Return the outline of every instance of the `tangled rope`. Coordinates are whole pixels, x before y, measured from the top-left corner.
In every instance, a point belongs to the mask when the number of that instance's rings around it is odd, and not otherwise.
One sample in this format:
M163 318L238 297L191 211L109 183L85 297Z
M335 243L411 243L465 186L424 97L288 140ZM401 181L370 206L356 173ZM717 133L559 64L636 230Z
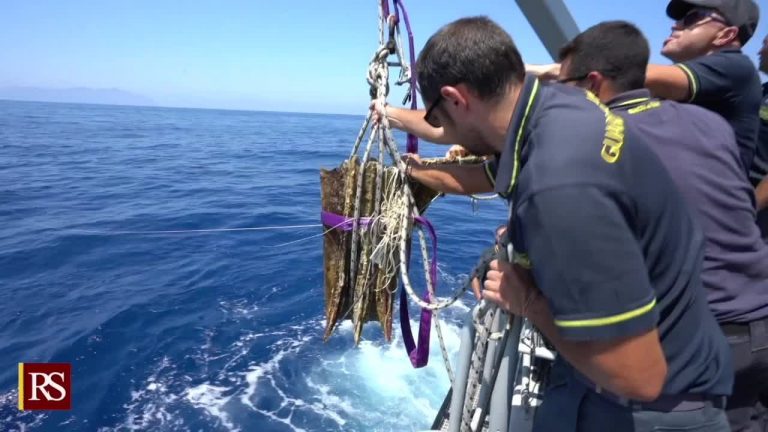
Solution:
M371 255L371 260L379 266L379 271L385 275L386 281L384 285L388 285L388 281L397 276L398 266L397 249L401 242L400 236L402 232L399 228L399 222L402 218L402 213L407 212L406 201L402 191L398 187L398 178L396 174L396 167L385 168L389 175L384 176L390 179L388 183L383 185L383 196L380 209L377 216L373 218L371 232L373 236L380 238Z
M434 322L449 377L453 382L453 375L437 311L455 302L465 292L466 286L452 294L449 301L438 301L435 287L437 280L436 265L431 261L425 231L419 226L416 232L419 242L428 295L423 300L415 294L409 277L408 258L410 233L414 230L416 220L421 216L405 173L405 165L402 160L386 114L387 98L389 94L390 66L400 66L400 74L395 84L410 84L407 99L415 96L415 79L412 69L406 59L398 24L400 10L407 22L407 16L403 5L395 0L395 15L389 15L388 0L377 0L379 15L379 46L372 57L367 69L367 78L373 103L357 135L349 160L362 153L359 169L355 174L353 203L349 213L352 222L350 267L346 275L352 284L367 284L370 274L358 275L359 270L370 273L373 266L367 266L368 262L376 264L383 277L390 280L398 275L398 265L400 279L408 296L429 313ZM373 180L369 169L375 169L375 190L373 215L365 228L360 225L362 210L361 202L365 179ZM377 239L369 256L359 256L361 239L366 240ZM351 307L356 309L363 301L363 289L355 289ZM426 359L414 361L414 354L406 343L412 362L417 367L426 364ZM389 168L384 167L385 154L390 156L393 166ZM385 107L380 116L376 116L375 106ZM415 147L409 136L408 151L415 151ZM366 161L378 159L378 165L368 165ZM397 62L387 61L391 55L397 56ZM433 239L435 234L432 228L427 224ZM378 158L372 157L378 146ZM436 260L436 247L431 253ZM420 333L419 346L423 342ZM411 103L415 107L415 97ZM409 328L408 335L413 340Z
M394 290L393 281L399 274L403 287L400 297L400 321L405 346L414 367L421 367L427 364L430 324L434 321L448 375L452 383L454 378L439 318L439 311L455 303L467 289L466 284L451 294L448 300L439 300L436 294L437 274L437 257L436 234L429 221L420 216L422 209L435 191L418 189L418 202L411 186L386 112L391 66L401 66L397 84L410 83L409 94L415 106L415 83L412 68L408 67L398 25L399 15L389 15L388 0L377 0L379 7L379 45L366 69L372 103L358 134L346 165L343 205L332 212L323 211L324 223L329 226L334 220L343 222L343 231L352 231L349 237L349 267L339 272L337 287L350 286L352 295L348 306L352 311L352 318L358 332L366 318L372 285L380 295L383 289ZM415 229L419 242L426 283L426 293L423 299L415 294L409 275L410 235ZM407 301L409 297L422 308L418 344L414 340L410 325ZM424 226L428 230L433 242L431 261ZM400 0L393 0L397 11L401 11L407 23L407 16ZM409 138L408 151L416 151L416 145ZM392 161L391 167L384 166L386 154ZM390 55L397 56L398 62L389 62ZM411 64L415 63L411 46Z
M461 422L461 432L468 432L472 430L471 424L473 417L473 412L478 406L478 400L479 393L478 388L481 384L481 378L484 370L486 359L487 347L491 334L491 327L495 316L498 311L497 307L482 301L479 307L474 310L473 319L473 323L476 329L475 346L472 356Z

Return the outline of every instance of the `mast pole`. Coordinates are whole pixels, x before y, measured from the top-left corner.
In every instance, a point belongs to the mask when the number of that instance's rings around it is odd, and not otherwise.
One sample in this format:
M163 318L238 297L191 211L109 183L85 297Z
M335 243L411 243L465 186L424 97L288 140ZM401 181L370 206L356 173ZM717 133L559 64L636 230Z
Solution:
M516 0L519 7L553 59L557 61L559 49L577 35L579 34L579 29L569 10L562 0Z

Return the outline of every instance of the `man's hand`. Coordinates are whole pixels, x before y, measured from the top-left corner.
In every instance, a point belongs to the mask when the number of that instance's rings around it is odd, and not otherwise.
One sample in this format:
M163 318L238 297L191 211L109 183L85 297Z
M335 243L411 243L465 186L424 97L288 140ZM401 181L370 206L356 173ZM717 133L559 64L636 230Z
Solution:
M449 194L466 195L493 192L493 186L486 176L484 166L477 164L460 165L448 164L423 164L418 155L410 154L405 154L402 160L405 165L405 173L408 178L436 191Z
M762 180L758 185L755 192L756 198L757 210L760 211L764 209L768 208L768 175L762 179Z
M529 271L517 265L494 259L490 264L484 285L482 297L495 303L512 314L519 316L526 317L530 305L540 294Z
M415 153L403 153L402 158L403 162L407 165L421 166L421 160L419 155Z
M471 281L471 287L475 296L478 301L482 299L482 288L479 276L474 276Z
M379 99L375 99L370 102L369 110L372 111L372 118L374 125L378 125L380 123L381 119L384 115L384 104L381 103Z
M419 155L414 153L406 153L402 155L402 160L404 164L405 168L405 174L407 178L416 181L421 182L418 175L414 176L414 167L418 173L418 169L422 167L421 160Z
M467 149L460 145L452 145L446 153L445 157L450 160L453 160L459 158L470 156L470 152Z
M390 127L402 130L404 129L403 123L398 119L396 114L400 109L383 103L378 99L374 99L368 108L373 112L373 124L378 125L384 116L386 111L387 118L389 122Z
M560 63L552 63L554 64L540 65L534 65L526 64L525 67L527 73L530 73L542 80L546 81L553 80L557 80L559 76L561 67Z

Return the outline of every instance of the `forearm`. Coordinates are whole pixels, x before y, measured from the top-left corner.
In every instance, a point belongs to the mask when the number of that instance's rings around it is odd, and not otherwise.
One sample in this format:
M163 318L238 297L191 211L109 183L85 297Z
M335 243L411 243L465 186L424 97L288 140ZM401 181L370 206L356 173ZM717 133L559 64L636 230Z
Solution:
M546 81L559 79L558 78L560 74L561 64L557 63L551 64L541 64L537 65L531 64L526 64L525 67L526 72L532 74L540 79Z
M755 192L756 196L757 210L762 210L768 207L768 176L766 176L758 185Z
M425 110L414 110L387 106L387 117L390 121L391 126L416 136L427 141L438 144L456 144L457 142L445 133L444 128L436 128L432 126L424 120Z
M658 379L666 376L666 362L659 346L641 355L646 359L655 359L655 361L637 361L638 354L629 354L629 351L637 351L638 338L628 338L624 341L607 343L587 342L576 342L564 339L557 328L546 300L540 295L530 307L529 319L549 340L563 357L580 372L597 385L619 395L635 400L654 400L662 390L664 379ZM640 337L640 342L644 348L648 346L648 338L658 339L657 331L653 331Z
M443 193L462 195L467 195L493 192L493 187L484 172L484 168L480 165L435 165L431 166L419 165L414 165L409 168L409 175L415 180L430 188Z
M648 64L645 85L655 97L683 102L690 100L690 85L688 75L678 66Z

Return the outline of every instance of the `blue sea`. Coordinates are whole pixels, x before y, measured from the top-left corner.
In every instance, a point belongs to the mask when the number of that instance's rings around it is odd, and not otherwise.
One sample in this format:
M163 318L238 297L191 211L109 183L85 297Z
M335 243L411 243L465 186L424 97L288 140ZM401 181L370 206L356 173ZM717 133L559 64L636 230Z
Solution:
M348 321L324 344L324 304L319 169L337 167L348 155L364 117L356 116L110 106L0 101L0 431L415 431L428 429L449 385L434 330L428 367L413 369L404 350L396 317L394 342L387 344L377 323L367 323L360 346L354 346ZM435 201L426 214L439 232L439 296L460 288L481 251L492 242L493 228L505 220L505 206L499 201L483 201L476 207L465 197L447 197ZM68 411L19 411L17 407L17 366L18 362L69 362L72 366L72 409ZM454 357L458 349L457 330L474 301L468 294L442 315L449 353ZM422 155L440 155L445 148L422 143ZM259 227L269 229L246 231L185 231ZM417 309L411 306L412 327L416 330ZM136 233L144 231L184 231L164 234Z

